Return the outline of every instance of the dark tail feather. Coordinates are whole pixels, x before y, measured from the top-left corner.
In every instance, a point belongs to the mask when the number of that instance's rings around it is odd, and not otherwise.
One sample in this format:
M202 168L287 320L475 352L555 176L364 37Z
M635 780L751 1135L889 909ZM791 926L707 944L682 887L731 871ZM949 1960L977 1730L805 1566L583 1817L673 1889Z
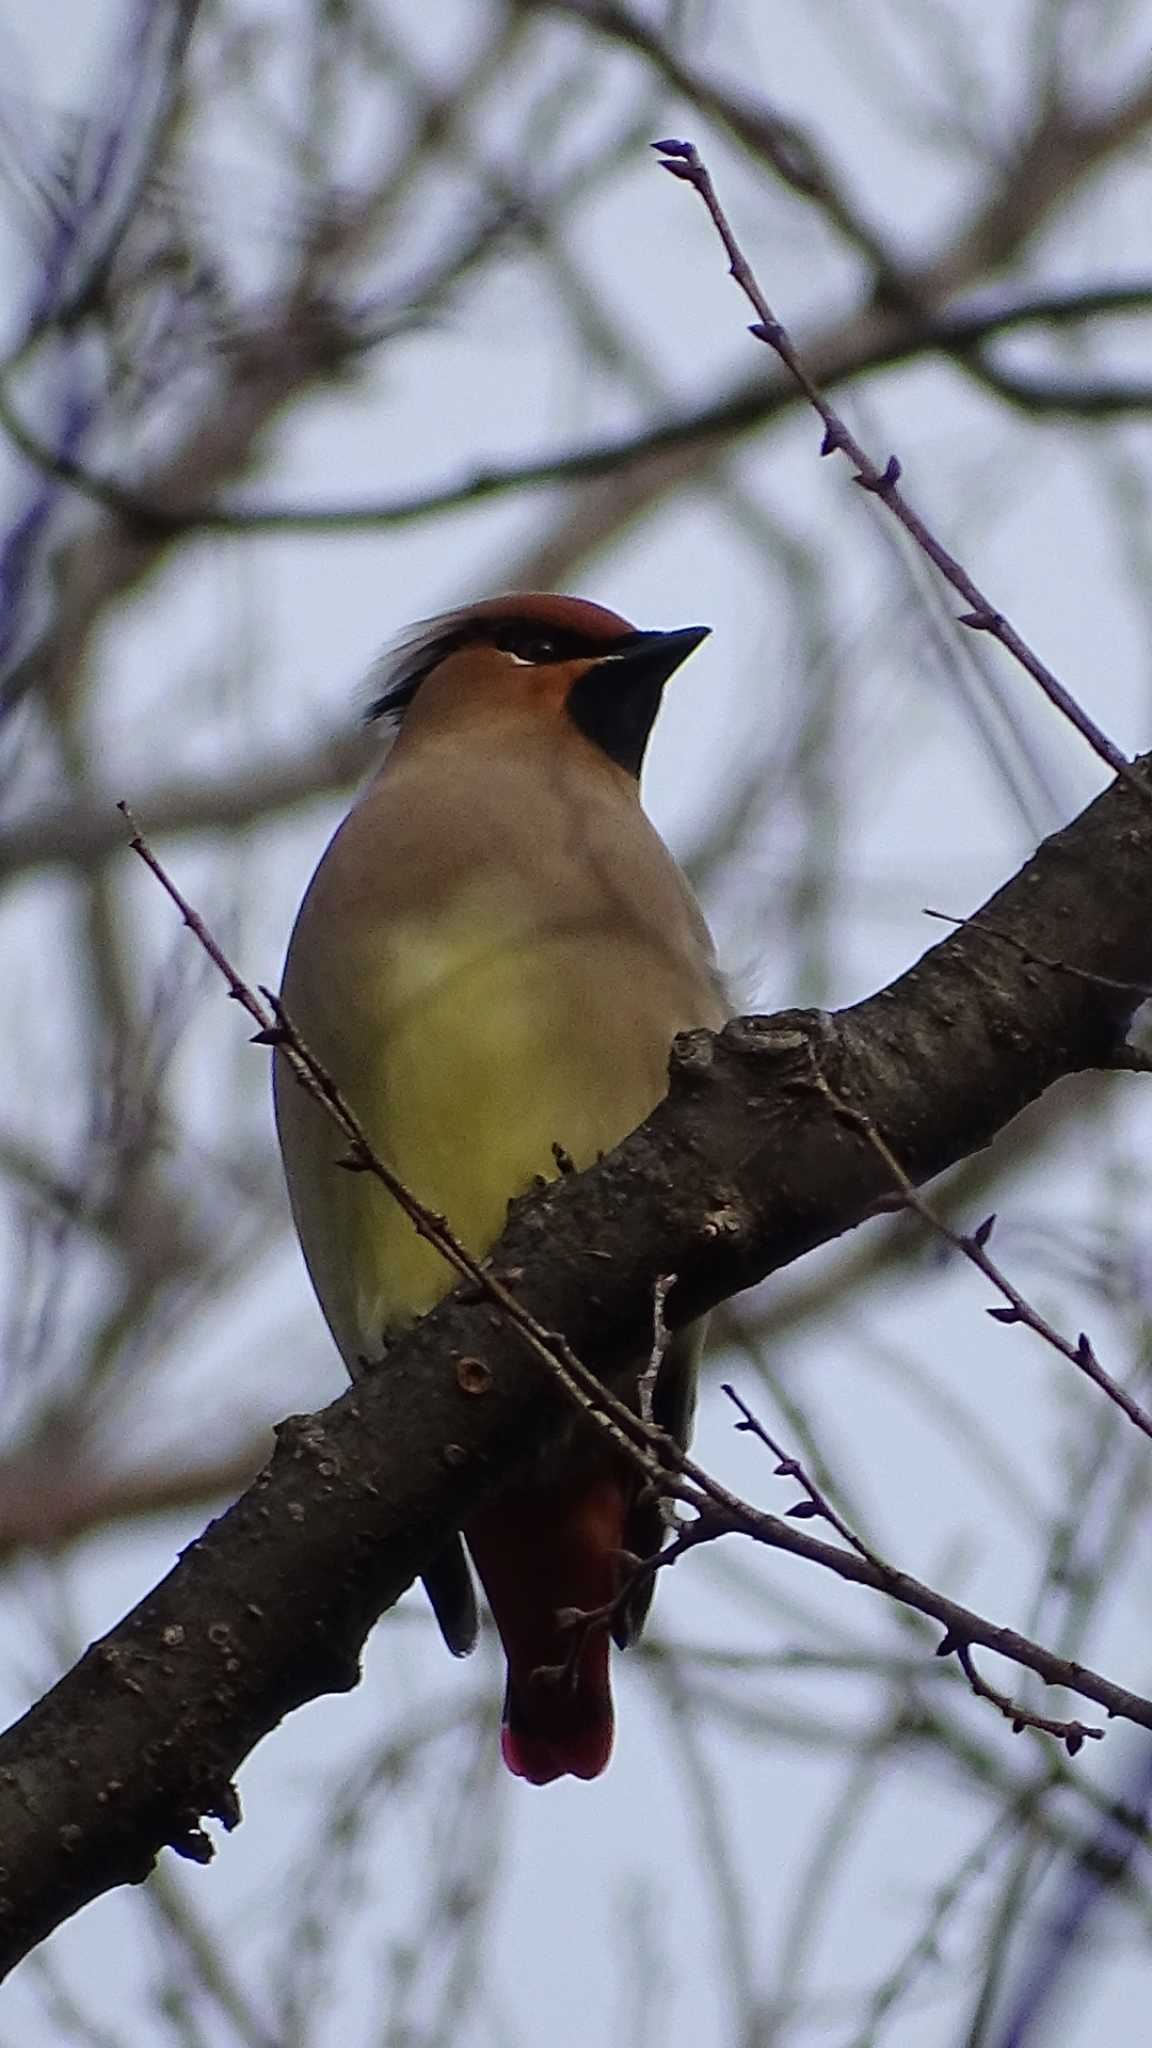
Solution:
M462 1657L474 1650L477 1639L479 1623L474 1584L460 1536L454 1537L423 1574L423 1582L446 1644L454 1655Z
M629 1485L622 1473L585 1473L574 1481L504 1495L471 1523L465 1532L505 1648L509 1667L501 1750L510 1771L534 1784L546 1784L567 1773L585 1779L599 1775L610 1758L614 1728L609 1673L609 1638L606 1628L589 1629L583 1637L557 1619L564 1609L595 1610L611 1601L616 1591Z

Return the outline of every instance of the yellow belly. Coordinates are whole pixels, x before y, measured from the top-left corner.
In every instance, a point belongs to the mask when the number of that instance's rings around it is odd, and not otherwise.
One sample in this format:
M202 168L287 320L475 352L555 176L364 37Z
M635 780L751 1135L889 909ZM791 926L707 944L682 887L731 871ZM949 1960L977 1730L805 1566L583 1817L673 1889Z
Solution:
M669 1046L678 1024L637 1032L638 1018L614 1016L593 984L600 942L580 941L580 975L574 982L562 942L494 948L443 976L402 1007L387 1031L373 1093L381 1107L377 1138L389 1162L423 1202L447 1217L455 1232L476 1255L486 1251L503 1229L509 1200L557 1172L555 1146L584 1168L633 1129L664 1094ZM357 1319L363 1332L427 1311L452 1282L445 1261L417 1235L393 1203L362 1213L356 1235Z
M716 1021L714 996L658 951L593 927L520 935L484 928L474 901L456 920L390 931L386 958L362 963L368 978L347 984L320 1013L298 1021L350 1099L380 1154L425 1205L446 1216L455 1234L479 1256L502 1231L509 1200L556 1173L555 1146L582 1168L610 1149L648 1114L665 1092L669 1047L677 1030ZM431 1308L453 1282L453 1273L377 1182L328 1165L339 1146L306 1103L301 1122L312 1160L292 1173L292 1134L284 1133L298 1227L312 1276L337 1341L349 1362L378 1356L385 1333Z

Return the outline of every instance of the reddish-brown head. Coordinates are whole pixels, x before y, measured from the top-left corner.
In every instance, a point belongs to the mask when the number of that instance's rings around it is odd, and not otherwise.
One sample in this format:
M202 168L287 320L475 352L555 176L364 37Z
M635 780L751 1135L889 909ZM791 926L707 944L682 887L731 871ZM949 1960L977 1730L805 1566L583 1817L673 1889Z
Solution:
M369 716L398 719L415 732L435 726L457 728L501 716L527 720L569 721L624 770L637 776L666 681L710 629L689 628L671 632L641 632L615 612L589 601L545 593L525 593L489 599L423 623L378 665L375 680L380 686Z

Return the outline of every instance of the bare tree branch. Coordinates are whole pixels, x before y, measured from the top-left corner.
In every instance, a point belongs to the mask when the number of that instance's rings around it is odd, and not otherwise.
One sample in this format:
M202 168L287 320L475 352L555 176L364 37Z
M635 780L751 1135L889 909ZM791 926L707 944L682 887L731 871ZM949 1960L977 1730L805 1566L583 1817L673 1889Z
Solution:
M242 1756L290 1710L320 1692L353 1686L363 1635L462 1519L562 1417L553 1385L526 1364L521 1337L467 1286L426 1318L376 1372L322 1414L282 1425L276 1457L251 1490L185 1554L169 1577L0 1742L0 1804L8 1877L0 1912L7 1964L96 1892L143 1875L164 1841L200 1858L210 1852L198 1816L237 1817L229 1780ZM1134 1006L1112 986L1039 969L1009 946L990 957L986 938L962 927L894 985L834 1019L797 1013L735 1022L718 1037L693 1032L677 1043L670 1098L607 1161L519 1208L492 1259L493 1275L535 1323L626 1376L651 1345L651 1286L661 1272L680 1275L666 1307L670 1328L862 1218L888 1193L888 1167L812 1083L812 1062L875 1125L917 1183L969 1152L1054 1079L1111 1056ZM1152 808L1119 782L1045 846L987 909L1034 954L1050 953L1076 928L1086 973L1140 983L1151 974ZM956 1641L988 1647L1149 1727L1152 1704L910 1580L719 1493L733 1525L933 1615Z

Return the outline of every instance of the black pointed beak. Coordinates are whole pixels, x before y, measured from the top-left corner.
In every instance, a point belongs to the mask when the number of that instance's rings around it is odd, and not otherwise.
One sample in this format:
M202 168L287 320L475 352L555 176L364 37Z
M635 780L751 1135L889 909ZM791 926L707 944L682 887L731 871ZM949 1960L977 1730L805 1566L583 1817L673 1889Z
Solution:
M709 635L711 627L685 627L667 632L637 632L615 653L607 657L604 666L614 670L620 687L627 688L632 683L663 687L670 677Z
M690 627L667 632L635 632L582 672L570 690L567 701L568 711L583 733L628 772L638 778L645 750L667 680L710 633L709 627Z

